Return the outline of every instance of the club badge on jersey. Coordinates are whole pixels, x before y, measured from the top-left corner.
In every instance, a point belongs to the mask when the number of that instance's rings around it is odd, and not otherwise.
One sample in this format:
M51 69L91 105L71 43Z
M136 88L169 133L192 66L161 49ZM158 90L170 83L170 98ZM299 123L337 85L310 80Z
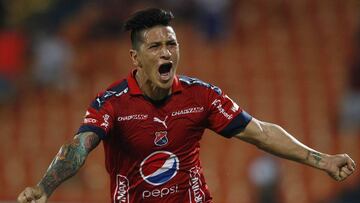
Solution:
M167 131L159 131L161 132L156 132L155 135L154 143L155 145L160 147L166 145L168 142Z

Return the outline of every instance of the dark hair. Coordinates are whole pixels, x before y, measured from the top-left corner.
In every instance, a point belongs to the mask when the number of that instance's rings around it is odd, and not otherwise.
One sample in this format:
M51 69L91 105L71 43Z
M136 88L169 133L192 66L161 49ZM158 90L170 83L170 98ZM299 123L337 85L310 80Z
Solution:
M142 10L135 13L125 22L124 27L125 31L131 31L131 39L132 47L136 50L139 46L139 42L142 40L141 35L141 31L158 25L169 26L170 22L174 17L172 13L170 11L166 11L158 8L150 8L148 9Z

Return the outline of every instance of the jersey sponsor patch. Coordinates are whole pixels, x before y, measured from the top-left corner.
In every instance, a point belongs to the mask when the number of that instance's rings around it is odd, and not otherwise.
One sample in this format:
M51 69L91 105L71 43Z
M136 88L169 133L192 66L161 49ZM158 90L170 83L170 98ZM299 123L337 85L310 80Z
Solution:
M116 186L114 194L113 201L115 203L129 203L129 181L127 177L119 174L116 177Z
M202 107L191 107L184 109L172 112L171 115L172 116L174 117L175 116L183 115L188 114L199 113L204 111L204 107L200 106Z
M144 190L142 193L142 197L143 199L152 198L162 198L175 193L179 192L179 188L178 185L173 185L169 187L156 188L152 190Z
M109 125L109 120L110 116L108 114L104 114L106 115L103 115L103 124L102 122L100 126L105 128L106 130L108 128L110 124Z
M170 152L166 151L156 151L151 154L145 158L142 162L140 166L140 173L143 179L148 183L152 185L157 186L165 183L172 179L177 173L179 169L179 165L180 165L178 157L174 154Z
M223 96L232 102L232 106L231 109L233 113L234 111L234 113L238 111L240 107L229 97L227 95Z
M123 121L138 120L145 120L149 117L148 116L147 114L136 114L132 115L122 116L117 117L117 121L121 121L119 122Z
M200 172L201 168L197 166L195 166L189 170L189 183L190 187L189 191L191 199L193 199L195 203L201 203L205 201L205 194L203 190L202 189L202 184Z
M221 113L226 119L231 120L233 118L233 114L231 114L227 112L226 111L223 107L222 102L221 104L221 100L217 99L216 99L210 104L216 107L218 109L219 113Z
M83 122L85 124L93 123L94 124L98 122L96 119L92 118L85 118Z

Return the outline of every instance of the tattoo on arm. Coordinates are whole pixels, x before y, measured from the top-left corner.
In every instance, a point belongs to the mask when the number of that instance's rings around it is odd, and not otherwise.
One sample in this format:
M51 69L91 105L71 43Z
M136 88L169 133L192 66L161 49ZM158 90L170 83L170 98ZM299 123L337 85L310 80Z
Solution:
M90 132L84 132L86 133L81 133L75 136L71 143L63 145L58 153L53 160L48 169L46 173L38 185L42 188L48 197L49 197L56 188L64 181L76 174L76 173L84 163L86 158L90 151L94 149L98 145L100 141L99 137L95 134Z
M315 163L318 167L319 165L319 164L322 159L322 157L320 153L312 151L308 151L307 160L311 160L310 159L311 156L315 161Z

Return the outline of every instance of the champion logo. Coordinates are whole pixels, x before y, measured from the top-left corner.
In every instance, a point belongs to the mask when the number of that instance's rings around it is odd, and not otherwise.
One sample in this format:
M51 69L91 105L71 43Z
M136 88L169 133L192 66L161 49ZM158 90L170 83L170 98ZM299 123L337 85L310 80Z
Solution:
M140 166L140 173L143 179L148 183L152 185L157 186L165 183L172 179L177 173L179 169L179 165L180 165L178 157L174 154L170 152L166 151L156 151L145 158L142 162Z
M168 143L167 132L168 131L159 131L161 132L156 132L155 135L154 144L157 146L163 146L167 144Z
M167 115L164 120L159 119L158 117L154 117L153 120L155 122L161 123L165 128L167 128L166 121L168 117Z

